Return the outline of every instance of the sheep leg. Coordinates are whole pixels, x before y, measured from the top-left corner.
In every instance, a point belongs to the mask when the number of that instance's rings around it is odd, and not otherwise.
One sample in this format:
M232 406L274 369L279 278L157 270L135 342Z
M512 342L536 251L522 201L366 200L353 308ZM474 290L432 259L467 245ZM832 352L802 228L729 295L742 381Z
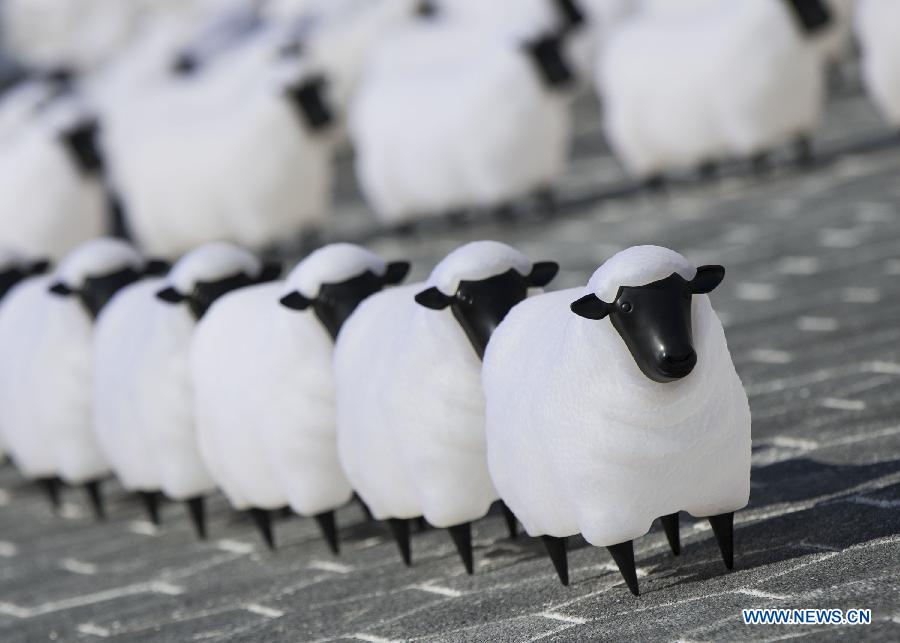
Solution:
M254 507L249 510L250 516L269 550L275 550L275 542L271 522L271 516L268 510Z
M411 560L410 537L409 525L408 520L393 518L388 520L389 526L400 551L403 562L407 567L411 566Z
M633 548L633 541L629 541L606 547L615 562L626 584L633 595L639 596L639 592Z
M656 174L649 176L644 180L643 185L646 190L651 193L656 194L664 193L666 190L666 182L664 176L661 174Z
M196 534L199 539L205 540L207 535L206 529L204 496L196 496L186 500L185 504Z
M803 166L807 166L812 165L814 159L811 139L806 135L800 135L795 138L793 145L795 160L798 165Z
M354 498L359 505L363 512L366 521L370 522L374 520L374 518L369 508L362 499L359 495L354 493Z
M139 491L138 495L142 503L150 521L155 526L160 526L159 505L159 496L158 492L148 491Z
M769 151L760 151L752 156L750 160L752 173L758 176L765 174L771 168L771 159Z
M677 557L681 552L679 525L679 514L677 512L672 514L664 516L660 518L665 534L673 554Z
M719 171L718 163L712 160L708 160L699 164L697 169L700 179L704 181L710 181L718 177Z
M61 494L60 494L62 483L61 478L54 476L37 479L36 481L41 487L49 500L51 504L51 508L54 513L58 513L61 500Z
M506 524L510 539L514 540L518 537L517 520L514 514L505 503L501 499L501 504L502 510Z
M734 513L730 512L713 516L707 518L713 531L727 569L733 569L733 521Z
M317 514L314 517L333 554L339 554L339 545L336 524L335 511L331 510Z
M415 520L417 529L420 533L429 530L430 526L424 516L418 516Z
M569 582L569 578L566 545L566 537L556 537L544 535L542 539L550 557L562 585L568 586Z
M448 528L449 533L466 570L467 574L473 575L473 558L471 528L471 522L465 522Z
M100 480L95 479L83 484L97 521L105 521L106 515L100 483Z

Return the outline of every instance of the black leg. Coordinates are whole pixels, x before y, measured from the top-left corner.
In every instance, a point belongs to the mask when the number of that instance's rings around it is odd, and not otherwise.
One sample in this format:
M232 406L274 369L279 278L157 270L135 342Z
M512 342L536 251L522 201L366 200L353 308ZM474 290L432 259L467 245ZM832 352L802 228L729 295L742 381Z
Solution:
M417 530L421 533L426 531L430 529L430 526L424 516L420 516L415 518L415 522Z
M768 151L762 151L753 155L750 160L752 172L756 175L764 175L771 167L771 158Z
M671 548L673 555L678 556L681 552L679 525L679 515L677 512L672 514L664 516L660 518L665 534Z
M275 550L275 544L271 521L271 516L269 510L254 507L249 510L250 515L256 527L268 548L271 550Z
M518 537L517 522L516 517L506 504L506 503L501 500L501 505L503 513L510 539L514 540Z
M403 562L407 567L411 566L410 532L409 527L409 522L405 519L399 519L393 518L388 520L389 526L400 551Z
M54 476L37 479L36 481L41 487L46 495L51 504L51 508L54 513L58 513L60 507L61 497L61 489L62 483L61 478Z
M93 480L88 482L84 486L87 494L97 520L102 521L106 520L106 515L101 488L101 480Z
M666 190L666 182L664 176L661 174L655 174L647 177L644 181L643 186L647 191L655 194L664 193Z
M615 562L632 595L639 596L639 591L633 549L633 541L628 541L618 544L606 547Z
M569 578L567 558L566 541L566 537L556 537L544 535L542 539L550 557L562 585L568 586L569 582Z
M718 177L719 169L718 164L712 160L708 160L701 163L698 167L698 174L701 180L712 180Z
M321 531L327 542L330 549L335 555L339 554L339 547L336 524L335 510L320 513L314 516L315 519L318 524Z
M159 507L159 493L157 492L140 491L138 493L148 517L151 523L156 526L160 526Z
M205 514L205 505L203 496L196 496L186 500L185 502L188 512L190 518L196 534L199 539L205 540L207 536Z
M354 497L357 502L362 510L364 514L366 521L370 522L374 520L374 518L369 508L360 496L354 493Z
M807 135L801 135L796 137L793 145L795 158L797 164L803 166L808 166L812 164L814 159L813 150L811 140Z
M724 563L727 569L733 569L733 522L734 512L727 513L708 517L707 519L711 526L723 558Z
M471 523L467 522L449 527L448 530L466 570L469 575L473 574L473 559L471 529Z

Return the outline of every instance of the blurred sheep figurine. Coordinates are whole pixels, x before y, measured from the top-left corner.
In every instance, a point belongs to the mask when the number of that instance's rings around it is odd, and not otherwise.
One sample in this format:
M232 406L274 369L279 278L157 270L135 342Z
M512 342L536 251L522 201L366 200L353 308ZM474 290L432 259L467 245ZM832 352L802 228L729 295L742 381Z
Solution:
M156 468L147 474L138 490L147 495L159 490L171 499L185 502L198 536L206 537L204 495L215 489L215 483L200 457L196 437L193 393L190 381L189 361L190 347L197 322L216 299L232 290L276 278L280 267L266 265L246 250L226 243L218 242L200 246L180 259L155 290L147 288L125 292L115 302L106 323L121 329L119 337L107 327L99 338L104 343L95 347L98 359L97 372L106 375L95 383L95 387L107 382L116 387L112 391L94 390L95 401L104 407L97 412L100 418L130 418L136 422L99 428L96 435L103 436L105 450L139 449L146 466ZM111 461L125 467L137 451L115 455ZM125 481L130 473L118 471Z
M763 168L769 151L781 144L794 141L802 158L809 158L809 138L820 117L824 104L824 55L813 38L827 32L833 20L825 0L709 0L678 11L639 16L625 23L611 36L597 70L596 85L603 102L604 128L615 152L630 174L649 183L658 183L667 170L697 168L705 175L715 170L715 163L725 157L752 158L756 167Z
M595 271L586 286L533 297L514 308L494 334L484 360L483 380L487 406L487 448L491 477L500 495L532 536L542 536L564 585L569 583L564 538L581 533L590 544L607 547L633 594L638 595L632 540L647 532L655 518L668 515L677 543L677 511L708 518L728 569L733 566L732 513L748 503L750 484L750 416L747 397L732 363L721 324L706 295L720 283L725 273L721 266L693 266L678 253L656 246L636 246L616 254Z
M118 290L142 277L153 265L144 260L130 245L118 240L100 238L84 243L66 256L52 277L32 280L15 290L0 319L0 418L7 443L17 465L27 478L43 480L55 504L57 479L75 485L85 485L99 519L105 517L99 483L109 473L109 466L92 432L93 408L91 399L92 347L94 320L109 300Z
M484 516L498 496L489 476L485 452L484 400L480 380L481 358L492 332L512 307L525 299L530 288L544 287L555 275L559 266L551 262L534 263L512 247L492 241L477 241L454 250L436 266L427 282L387 290L365 300L341 330L335 352L335 378L337 390L338 449L347 477L376 519L389 521L405 563L410 564L408 519L423 515L434 526L448 529L468 573L473 571L470 523Z
M895 128L900 128L900 40L897 33L897 27L900 23L900 3L889 0L859 0L856 16L856 32L862 49L862 71L867 90L872 99L887 121Z
M405 262L388 263L362 247L344 243L325 246L312 253L291 272L287 280L241 289L222 298L198 325L193 342L191 360L200 451L214 479L236 509L252 509L270 545L274 545L268 511L288 505L300 515L314 516L334 553L339 552L334 510L351 499L352 490L338 462L332 361L334 342L344 322L367 296L402 280L410 265Z

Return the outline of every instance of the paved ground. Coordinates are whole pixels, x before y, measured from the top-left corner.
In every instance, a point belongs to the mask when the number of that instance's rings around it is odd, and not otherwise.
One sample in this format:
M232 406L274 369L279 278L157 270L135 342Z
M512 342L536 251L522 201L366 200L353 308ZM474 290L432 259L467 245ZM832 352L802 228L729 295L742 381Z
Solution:
M555 218L527 217L515 225L490 223L448 227L403 238L379 235L372 245L391 257L410 257L420 277L444 253L468 238L498 238L515 244L537 259L557 259L564 265L556 286L580 285L600 262L622 246L650 242L672 246L696 262L724 262L729 273L712 298L726 325L730 348L752 401L754 450L751 505L736 516L736 569L726 574L707 524L683 515L684 554L673 559L658 528L635 544L643 596L629 595L606 552L575 541L570 556L572 586L561 588L539 541L507 539L499 514L476 524L476 574L466 577L446 533L434 530L414 535L414 568L404 569L384 527L366 522L356 505L339 512L345 549L339 558L331 556L309 519L284 519L277 524L278 552L263 551L249 521L230 512L221 496L211 506L210 542L195 541L181 506L165 505L160 531L143 520L139 504L109 483L111 520L101 525L91 520L80 492L68 491L62 517L51 516L42 496L8 465L0 469L0 642L92 640L239 641L537 640L656 639L710 640L807 636L822 639L900 639L900 181L900 146L867 145L888 135L869 105L852 91L835 100L817 144L824 162L799 171L785 165L763 178L743 175L740 165L725 169L735 175L710 183L681 182L666 195L629 194L597 136L592 105L584 103L576 161L561 193L562 206ZM872 607L875 623L866 627L748 627L740 624L741 607ZM345 181L336 234L360 234L361 207Z

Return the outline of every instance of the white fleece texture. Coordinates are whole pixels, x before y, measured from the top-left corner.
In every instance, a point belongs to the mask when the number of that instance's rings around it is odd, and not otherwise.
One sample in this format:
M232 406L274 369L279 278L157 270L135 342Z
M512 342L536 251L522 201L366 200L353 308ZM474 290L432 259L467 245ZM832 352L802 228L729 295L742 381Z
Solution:
M3 312L10 312L9 326L4 327L3 341L17 344L8 348L11 358L0 363L0 381L4 382L3 424L9 446L26 476L57 474L69 483L77 484L101 477L109 471L109 466L93 432L92 377L93 321L77 296L62 296L49 292L44 278L26 282L27 289L21 297L18 288ZM78 287L88 275L99 276L130 267L142 267L143 261L125 241L98 239L84 243L66 257L49 281L51 285L59 281ZM42 290L34 292L30 288L37 283L44 285Z
M464 279L488 277L532 265L519 252L497 242L474 242L454 251L436 266L427 284L416 284L376 294L363 303L345 324L339 336L335 352L338 416L338 442L342 464L353 486L378 519L424 516L432 526L447 527L483 517L497 496L486 467L484 428L484 400L480 383L480 362L469 340L449 309L434 311L415 303L414 296L430 284L442 283L447 287Z
M890 0L859 0L856 15L856 33L862 48L862 69L867 91L887 121L896 127L900 125L900 40L897 36L897 26L900 22L900 5Z
M614 150L631 174L642 177L667 170L691 167L726 156L744 157L770 149L801 134L809 134L818 122L824 102L824 75L822 56L813 37L802 33L789 9L781 0L719 0L699 3L696 8L640 16L625 23L612 33L598 67L596 86L603 100L604 127Z
M396 222L422 215L435 215L460 207L497 205L554 182L565 166L570 136L571 119L566 94L548 91L521 45L477 25L430 24L426 21L398 31L376 50L350 111L349 125L356 152L356 173L366 197L382 220Z
M295 291L311 299L317 296L323 284L340 283L369 271L378 276L384 276L386 269L386 262L374 253L354 244L346 243L337 243L323 246L312 253L293 269L287 279L285 293Z
M645 377L609 320L587 320L571 312L569 305L592 289L575 288L533 297L514 308L495 331L485 355L482 378L487 404L487 450L491 476L501 496L530 535L568 536L580 533L593 545L610 546L645 534L655 518L683 510L700 517L738 510L748 502L750 471L750 416L747 398L733 365L721 325L706 295L694 295L692 309L693 339L699 361L690 376L662 385Z
M144 339L152 325L153 316L156 308L155 294L165 286L163 278L150 278L127 286L114 296L101 312L95 325L93 352L94 367L93 388L94 420L93 429L100 448L124 488L131 491L158 491L161 487L161 474L146 430L142 425L143 417L138 408L136 386L138 379L135 374Z

